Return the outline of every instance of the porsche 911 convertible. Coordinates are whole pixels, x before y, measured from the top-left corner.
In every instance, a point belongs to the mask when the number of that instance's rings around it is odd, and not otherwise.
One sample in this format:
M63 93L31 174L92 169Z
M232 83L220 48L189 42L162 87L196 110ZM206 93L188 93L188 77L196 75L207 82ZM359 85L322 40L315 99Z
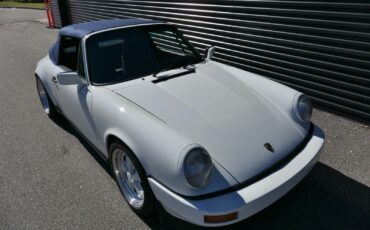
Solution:
M75 24L60 29L57 41L51 47L47 56L38 62L35 72L37 90L44 110L51 119L63 115L111 166L121 193L131 208L139 215L150 215L156 207L155 202L163 206L167 212L180 219L202 226L222 226L237 222L258 212L274 202L285 194L304 178L318 160L324 141L324 135L320 128L311 122L312 107L308 97L295 90L259 75L211 60L216 47L207 47L204 57L195 49L175 26L164 22L141 19L113 19Z

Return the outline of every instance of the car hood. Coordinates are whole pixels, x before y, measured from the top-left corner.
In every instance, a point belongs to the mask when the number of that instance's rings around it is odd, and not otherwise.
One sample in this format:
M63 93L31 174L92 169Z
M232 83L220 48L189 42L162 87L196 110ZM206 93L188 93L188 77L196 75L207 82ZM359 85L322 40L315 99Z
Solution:
M115 87L114 92L136 104L168 124L172 128L193 142L201 145L209 152L213 159L221 165L240 183L253 177L270 167L292 151L303 140L304 135L295 127L295 123L251 88L227 71L220 67L208 67L206 65L202 68L197 68L196 72L158 82L152 81L146 81L126 87ZM267 142L273 147L273 153L264 146Z

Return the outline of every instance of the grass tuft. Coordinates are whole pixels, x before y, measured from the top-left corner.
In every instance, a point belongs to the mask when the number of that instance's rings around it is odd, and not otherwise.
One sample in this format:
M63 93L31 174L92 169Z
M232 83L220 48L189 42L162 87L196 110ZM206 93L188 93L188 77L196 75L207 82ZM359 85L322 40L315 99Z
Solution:
M2 7L6 7L23 8L32 8L41 9L45 9L45 4L43 3L31 3L19 2L6 0L4 1L0 1L0 8Z

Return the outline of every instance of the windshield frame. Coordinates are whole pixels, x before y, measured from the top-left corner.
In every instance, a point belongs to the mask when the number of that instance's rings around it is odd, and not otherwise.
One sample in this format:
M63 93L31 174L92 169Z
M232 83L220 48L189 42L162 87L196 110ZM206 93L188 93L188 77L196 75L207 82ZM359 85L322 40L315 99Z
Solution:
M187 39L183 34L182 32L178 30L178 28L174 25L166 23L149 23L151 24L134 25L111 28L104 30L94 32L87 35L82 39L83 54L84 58L84 63L86 79L88 85L99 86L113 85L125 82L128 82L139 79L142 77L137 77L122 81L114 82L100 83L96 83L92 81L90 77L89 60L87 53L87 40L95 35L111 31L118 30L122 30L137 27L150 27L154 28L156 27L161 28L166 28L166 27L174 30L194 54L199 61L200 62L196 62L199 63L204 61L204 59L198 51ZM179 68L180 67L176 67L172 69Z

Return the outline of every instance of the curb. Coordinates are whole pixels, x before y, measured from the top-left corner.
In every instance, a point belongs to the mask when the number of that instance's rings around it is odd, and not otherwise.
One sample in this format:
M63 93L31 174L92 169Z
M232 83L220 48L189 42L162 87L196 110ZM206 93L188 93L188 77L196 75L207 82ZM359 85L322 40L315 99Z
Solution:
M0 6L0 10L1 8L4 9L25 9L40 10L45 10L45 8L40 9L42 8L28 7L14 7Z

